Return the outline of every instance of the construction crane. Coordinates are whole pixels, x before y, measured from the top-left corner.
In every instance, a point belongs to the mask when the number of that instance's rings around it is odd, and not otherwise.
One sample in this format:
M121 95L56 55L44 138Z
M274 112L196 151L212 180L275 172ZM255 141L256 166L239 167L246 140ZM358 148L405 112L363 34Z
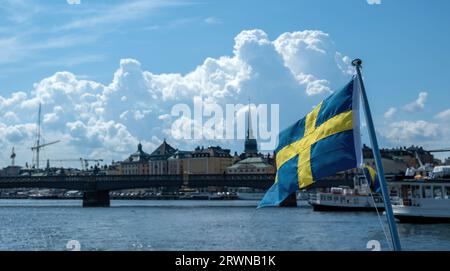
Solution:
M41 103L39 103L38 119L36 131L36 142L35 146L30 149L34 152L35 152L35 156L32 157L36 160L32 163L36 165L36 169L39 169L39 164L40 158L39 154L41 149L50 145L52 145L60 142L60 140L55 141L43 144L41 144Z
M11 160L11 164L14 168L15 165L15 161L16 155L14 148L15 147L12 147L12 151L10 156Z

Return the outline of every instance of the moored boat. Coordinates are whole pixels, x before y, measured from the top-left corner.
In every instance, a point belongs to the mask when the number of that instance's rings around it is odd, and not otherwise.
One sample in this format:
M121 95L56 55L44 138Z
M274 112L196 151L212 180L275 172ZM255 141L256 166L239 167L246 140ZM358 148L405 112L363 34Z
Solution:
M429 178L415 179L411 178L407 179L393 181L389 184L391 193L392 203L394 216L401 222L422 223L450 223L450 178L440 178L442 179Z
M378 208L378 211L384 211L384 206L382 198L379 194L362 193L355 189L348 187L333 187L330 191L324 192L318 192L310 194L309 198L308 203L313 207L314 211L376 211Z

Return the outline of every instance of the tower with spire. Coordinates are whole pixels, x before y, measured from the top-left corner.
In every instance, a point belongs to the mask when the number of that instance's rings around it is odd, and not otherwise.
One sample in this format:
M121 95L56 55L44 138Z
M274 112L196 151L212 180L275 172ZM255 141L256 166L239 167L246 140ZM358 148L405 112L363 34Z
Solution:
M254 137L253 132L252 126L251 111L250 101L249 100L248 107L248 112L247 129L245 143L244 152L246 157L250 157L257 156L258 152L257 141Z
M13 166L15 166L15 162L16 154L14 148L15 147L12 147L12 151L10 156L11 160L11 166L15 167Z

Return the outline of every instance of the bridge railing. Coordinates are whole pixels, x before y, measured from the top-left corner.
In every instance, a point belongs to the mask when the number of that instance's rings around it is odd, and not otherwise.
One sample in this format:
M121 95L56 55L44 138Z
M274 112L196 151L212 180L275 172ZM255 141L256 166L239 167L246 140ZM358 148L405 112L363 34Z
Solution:
M122 181L126 180L135 181L159 181L163 180L168 181L178 181L182 179L182 175L62 175L58 176L18 176L4 177L0 177L0 182L28 182L57 181L78 182L85 181Z
M275 179L275 174L207 174L209 175L201 174L191 174L186 177L190 180L208 181L209 180L227 180L234 181L241 180L270 181L274 181Z

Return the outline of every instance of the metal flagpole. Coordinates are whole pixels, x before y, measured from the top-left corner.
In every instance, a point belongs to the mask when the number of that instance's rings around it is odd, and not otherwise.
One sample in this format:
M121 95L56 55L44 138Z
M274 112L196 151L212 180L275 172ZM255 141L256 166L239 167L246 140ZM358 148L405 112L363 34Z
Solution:
M361 91L366 120L369 132L370 141L372 146L373 152L377 173L379 177L380 185L383 196L386 213L392 240L394 251L401 251L401 246L396 223L392 210L392 206L390 201L388 188L384 173L384 171L381 160L381 157L377 140L373 122L371 113L364 85L361 74L361 66L362 62L359 58L352 61L352 65L356 68L357 76Z

